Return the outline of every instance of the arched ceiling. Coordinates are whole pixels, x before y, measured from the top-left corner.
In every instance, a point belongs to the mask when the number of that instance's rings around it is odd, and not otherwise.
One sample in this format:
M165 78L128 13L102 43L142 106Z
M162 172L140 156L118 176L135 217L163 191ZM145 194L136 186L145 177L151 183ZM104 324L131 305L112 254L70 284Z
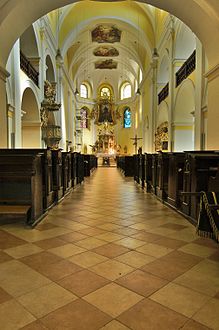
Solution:
M167 11L179 18L190 27L193 32L198 36L205 48L209 62L210 67L216 66L218 63L219 47L218 39L219 33L219 4L218 0L185 0L181 1L171 0L140 0L141 3L147 3ZM21 34L36 20L52 10L76 2L75 0L9 0L0 0L0 40L1 44L0 55L0 66L5 67L9 53L14 43ZM14 22L16 22L16 28L14 28Z
M95 91L100 83L105 82L111 83L115 90L118 90L118 86L124 81L130 81L133 87L139 76L139 70L144 70L145 62L150 60L152 51L155 46L154 15L151 6L128 1L108 3L98 2L85 1L70 5L65 8L56 11L56 15L49 13L50 20L55 17L59 19L59 44L63 57L67 57L67 64L69 69L69 73L77 87L84 81L89 81ZM121 39L111 43L104 39L100 42L92 40L92 31L100 26L118 29L121 33ZM106 61L112 61L116 68L111 69L107 68L96 68L97 65L106 66ZM107 50L111 53L106 57Z

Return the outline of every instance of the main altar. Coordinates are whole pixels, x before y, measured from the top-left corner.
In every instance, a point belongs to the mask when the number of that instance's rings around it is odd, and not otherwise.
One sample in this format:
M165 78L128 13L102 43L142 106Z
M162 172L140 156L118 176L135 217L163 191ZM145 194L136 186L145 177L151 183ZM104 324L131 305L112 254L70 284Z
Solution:
M98 165L111 165L115 163L115 158L121 147L117 145L115 137L114 126L119 118L120 120L120 115L110 95L106 93L102 93L98 98L91 114L91 116L94 120L95 125L97 125L97 139L95 143L92 147L93 153L97 154L98 160Z

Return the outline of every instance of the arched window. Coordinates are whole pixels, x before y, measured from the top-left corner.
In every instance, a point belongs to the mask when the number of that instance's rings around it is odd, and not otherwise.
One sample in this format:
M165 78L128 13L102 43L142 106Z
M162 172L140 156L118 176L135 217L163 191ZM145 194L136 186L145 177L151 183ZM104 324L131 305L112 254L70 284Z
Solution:
M82 128L88 128L88 111L86 107L83 107L80 112L81 117L80 126Z
M80 97L84 98L88 98L88 89L86 85L85 84L81 84L80 87Z
M132 94L131 84L130 83L127 83L123 84L123 85L121 89L121 99L124 100L122 99L130 98Z
M107 96L109 99L111 97L111 93L109 88L107 87L103 87L100 92L100 96L102 97L103 96Z
M131 111L129 107L126 107L124 110L124 128L130 128L131 126Z

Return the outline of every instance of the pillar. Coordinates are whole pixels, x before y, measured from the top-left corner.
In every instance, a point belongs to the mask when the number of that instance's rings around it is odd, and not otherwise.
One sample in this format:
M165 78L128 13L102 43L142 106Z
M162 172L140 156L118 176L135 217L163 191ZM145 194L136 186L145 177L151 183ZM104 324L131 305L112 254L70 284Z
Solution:
M218 64L206 74L206 76L208 80L208 109L207 130L207 149L210 150L219 150L219 64Z
M0 98L1 102L0 113L0 148L7 148L8 146L8 131L7 106L6 101L7 103L6 94L6 78L9 77L9 74L4 68L0 67Z

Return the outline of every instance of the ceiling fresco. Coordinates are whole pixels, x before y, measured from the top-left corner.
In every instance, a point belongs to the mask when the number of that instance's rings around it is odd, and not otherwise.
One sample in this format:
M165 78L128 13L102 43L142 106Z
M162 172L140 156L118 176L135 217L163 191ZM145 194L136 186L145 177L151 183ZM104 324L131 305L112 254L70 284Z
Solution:
M114 57L119 56L119 51L115 48L111 46L99 46L99 47L95 49L93 53L95 56L110 57Z
M111 43L120 42L121 38L121 30L119 30L116 26L112 25L101 25L103 24L99 25L91 32L93 42L104 43Z
M117 65L118 63L111 59L109 59L107 60L99 61L95 62L95 69L116 69L117 67Z

